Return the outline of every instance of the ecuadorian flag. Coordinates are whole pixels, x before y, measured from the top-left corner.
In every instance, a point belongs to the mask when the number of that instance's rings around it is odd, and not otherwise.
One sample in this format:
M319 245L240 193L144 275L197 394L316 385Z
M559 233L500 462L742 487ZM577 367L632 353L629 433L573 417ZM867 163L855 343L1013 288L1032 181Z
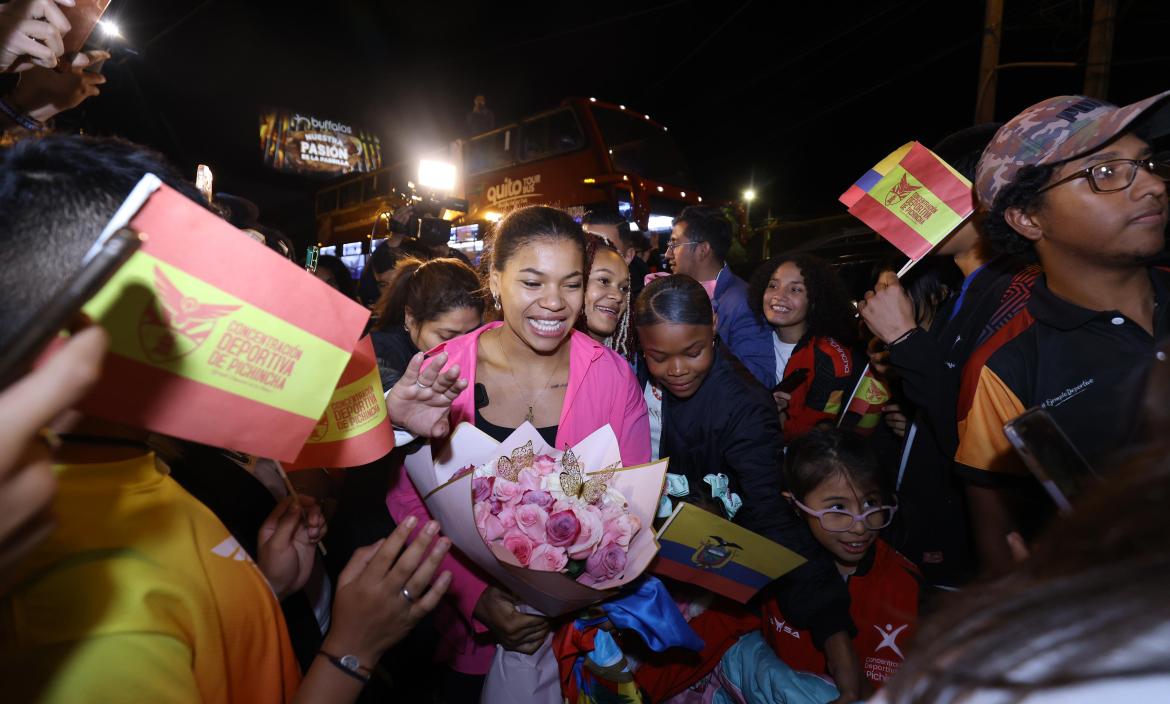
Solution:
M931 151L917 142L910 142L892 153L868 171L838 199L849 208L848 212L862 221L913 260L921 258L958 227L975 210L971 183Z
M796 553L755 533L691 504L680 502L658 533L659 551L651 570L655 573L685 582L696 584L741 603L746 603L762 588L779 577L804 563L805 559Z

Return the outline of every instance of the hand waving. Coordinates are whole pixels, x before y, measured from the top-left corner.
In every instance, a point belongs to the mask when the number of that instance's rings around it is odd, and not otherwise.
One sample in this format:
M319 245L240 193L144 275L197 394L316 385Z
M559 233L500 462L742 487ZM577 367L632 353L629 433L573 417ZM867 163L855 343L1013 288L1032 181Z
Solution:
M459 378L459 365L453 365L448 369L440 371L447 360L446 352L439 354L422 370L424 355L420 353L414 356L401 377L387 397L388 412L393 423L421 437L441 437L447 434L450 424L448 415L452 401L468 386L467 380Z

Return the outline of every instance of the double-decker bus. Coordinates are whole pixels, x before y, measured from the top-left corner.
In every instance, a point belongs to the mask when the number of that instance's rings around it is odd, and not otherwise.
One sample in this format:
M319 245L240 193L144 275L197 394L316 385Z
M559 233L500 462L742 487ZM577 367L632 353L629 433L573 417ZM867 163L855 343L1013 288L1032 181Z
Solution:
M533 203L552 203L579 215L592 208L613 207L645 231L669 230L671 220L687 205L704 201L694 186L683 159L664 125L628 108L590 98L569 98L556 108L471 138L462 147L463 196L468 202L468 220L495 220L510 208Z
M380 216L406 204L439 195L464 201L462 212L442 215L464 225L497 222L508 210L524 205L542 203L563 207L579 218L587 210L605 207L615 209L644 231L669 231L672 219L687 205L702 203L704 198L694 187L684 161L665 126L624 106L589 98L568 98L555 108L451 144L446 159L452 163L457 177L449 193L427 192L426 185L418 183L411 170L416 164L402 164L353 178L320 191L317 196L318 241L322 246L372 238Z

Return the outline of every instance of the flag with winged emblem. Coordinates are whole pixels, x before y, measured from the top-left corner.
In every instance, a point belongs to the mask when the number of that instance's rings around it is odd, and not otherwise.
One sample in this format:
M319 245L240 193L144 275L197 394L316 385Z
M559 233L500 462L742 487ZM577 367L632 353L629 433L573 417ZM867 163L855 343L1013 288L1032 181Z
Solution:
M880 421L885 405L891 400L891 394L885 383L877 378L871 366L867 364L862 375L849 398L838 421L838 427L849 428L863 435L872 433Z
M839 198L849 208L848 212L858 218L914 261L925 255L962 224L975 209L971 183L927 148L916 142L910 142L892 153L868 171Z
M365 326L369 313L309 273L246 236L209 211L162 184L158 178L147 173L99 237L99 242L126 226L142 234L146 242L82 310L111 334L110 350L101 379L80 407L87 414L218 447L285 461L295 460L320 420Z

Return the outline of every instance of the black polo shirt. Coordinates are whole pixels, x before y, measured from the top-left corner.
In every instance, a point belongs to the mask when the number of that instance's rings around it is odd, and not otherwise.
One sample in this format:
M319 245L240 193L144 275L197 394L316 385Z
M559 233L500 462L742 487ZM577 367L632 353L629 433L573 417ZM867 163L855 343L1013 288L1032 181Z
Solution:
M1140 406L1142 383L1160 345L1170 334L1170 274L1165 269L1149 269L1155 299L1154 336L1117 311L1094 311L1079 307L1051 293L1043 276L1035 284L1027 307L994 334L972 356L964 370L958 409L959 444L955 459L957 471L968 481L992 486L1028 478L1028 472L1011 447L1003 431L1004 424L1032 407L1044 407L1094 468L1106 469L1105 457L1135 439L1137 411Z

